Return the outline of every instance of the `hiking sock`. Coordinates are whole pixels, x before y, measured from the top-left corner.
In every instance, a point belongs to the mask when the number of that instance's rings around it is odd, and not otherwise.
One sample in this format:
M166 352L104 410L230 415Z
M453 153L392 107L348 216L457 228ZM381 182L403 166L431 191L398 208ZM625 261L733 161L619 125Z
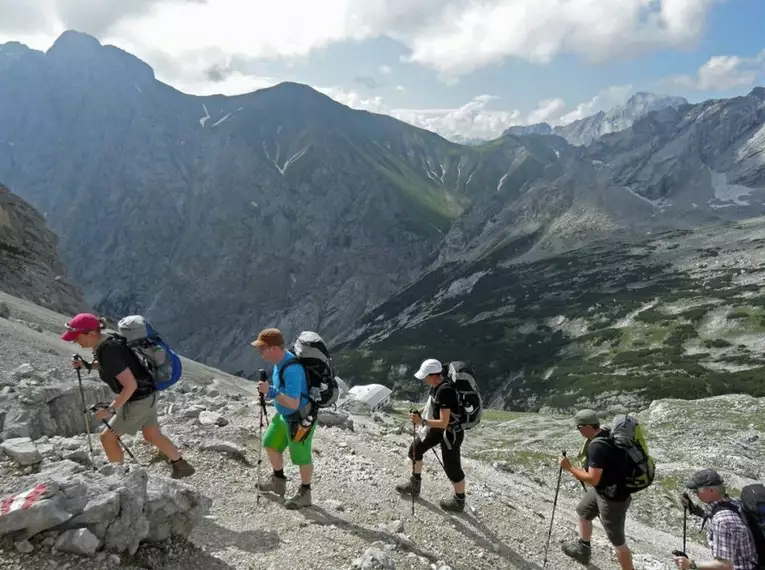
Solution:
M461 502L464 502L466 498L466 497L465 493L455 493L456 498Z
M275 470L273 471L273 475L275 478L286 479L283 469L279 469L281 470Z
M306 491L311 490L311 485L310 483L308 484L301 483L301 488Z
M175 464L183 460L183 458L182 456L175 460L171 460L171 464Z
M417 481L421 481L421 477L422 478L420 473L415 473L413 476L414 480Z
M580 544L581 544L586 547L589 548L591 547L591 544L589 540L586 541L580 538L579 540Z

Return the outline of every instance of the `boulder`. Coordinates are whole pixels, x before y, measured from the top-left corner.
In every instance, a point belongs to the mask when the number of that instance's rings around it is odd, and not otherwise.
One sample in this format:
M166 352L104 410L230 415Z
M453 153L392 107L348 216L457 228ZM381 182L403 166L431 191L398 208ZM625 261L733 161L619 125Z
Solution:
M354 427L354 423L353 420L348 413L342 411L324 410L320 410L318 418L318 423L320 426L331 427L337 427L348 430L353 431Z
M17 367L11 374L12 379L18 381L18 380L31 378L37 375L34 368L28 362Z
M45 435L72 436L86 432L86 427L77 380L73 375L68 379L61 380L57 371L46 377L39 373L29 364L24 364L13 371L11 375L15 383L12 387L18 393L8 392L0 392L0 407L4 412L4 418L0 425L0 440L12 438L26 437L36 440ZM83 379L83 389L86 407L98 402L110 402L113 396L106 384L99 380ZM95 431L98 425L94 418L90 416L90 431Z
M221 427L226 426L229 422L220 414L215 412L207 411L201 411L198 417L198 421L200 425L206 426L210 426L215 425Z
M86 528L79 528L66 531L59 536L55 544L56 549L60 551L89 556L93 556L100 545L100 540Z
M246 452L242 447L230 441L205 440L200 445L200 449L206 451L213 451L227 454L236 459L245 463L250 464L246 457Z
M355 570L395 570L396 566L391 556L382 550L375 548L368 548L361 557L353 561L351 568Z
M18 478L9 483L8 494L0 499L0 537L15 532L21 538L29 538L43 531L61 532L55 548L82 554L92 554L101 545L105 551L118 554L124 552L135 553L141 541L161 541L173 536L187 537L211 507L212 501L184 483L163 477L150 477L144 469L134 469L127 472L124 466L110 465L95 473L72 461L63 461L44 465L40 473Z
M29 437L25 437L9 439L0 444L0 450L21 466L34 465L40 463L43 459L41 453Z

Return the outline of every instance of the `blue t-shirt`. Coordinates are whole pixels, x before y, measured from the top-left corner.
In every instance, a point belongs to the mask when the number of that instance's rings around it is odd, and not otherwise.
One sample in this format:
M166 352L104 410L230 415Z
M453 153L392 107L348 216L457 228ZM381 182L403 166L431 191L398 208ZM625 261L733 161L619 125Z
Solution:
M296 398L300 397L300 408L308 402L308 388L306 375L302 366L298 364L294 364L287 367L282 375L282 369L287 362L295 359L295 355L289 351L285 351L285 355L281 362L274 366L272 377L272 385L268 395L269 399L273 399L276 411L283 417L288 416L298 411L284 406L275 400L276 395L280 393L292 398Z

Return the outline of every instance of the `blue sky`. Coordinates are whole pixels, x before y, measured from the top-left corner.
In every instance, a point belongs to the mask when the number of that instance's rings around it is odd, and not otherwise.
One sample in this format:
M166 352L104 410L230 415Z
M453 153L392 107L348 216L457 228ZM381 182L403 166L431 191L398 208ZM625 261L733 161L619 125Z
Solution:
M188 92L234 94L289 80L307 83L350 106L390 114L453 138L488 138L499 135L506 126L544 120L557 125L623 103L635 90L684 96L692 101L743 94L765 81L765 0L363 0L249 0L135 0L129 4L112 0L25 0L0 0L0 41L15 39L45 50L64 29L78 29L136 54L154 67L158 78Z

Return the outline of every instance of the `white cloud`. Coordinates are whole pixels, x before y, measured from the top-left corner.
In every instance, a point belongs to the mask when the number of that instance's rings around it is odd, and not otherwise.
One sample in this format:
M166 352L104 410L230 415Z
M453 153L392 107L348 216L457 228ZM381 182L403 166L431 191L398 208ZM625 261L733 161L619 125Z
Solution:
M432 67L445 74L459 75L510 57L515 57L536 63L547 63L560 53L571 53L593 62L633 57L645 52L692 46L704 32L707 14L714 0L486 0L481 2L450 2L429 24L403 35L403 41L413 50L409 60Z
M712 57L700 67L694 76L681 75L668 78L665 82L672 85L699 91L724 91L742 87L753 86L761 78L765 77L765 49L753 58L744 58L736 56L716 56Z
M521 114L516 110L507 111L487 109L487 105L498 98L489 95L480 95L459 108L447 109L393 109L388 113L401 120L422 128L435 132L447 138L461 137L466 138L479 138L488 139L498 137L511 124L518 121Z
M607 110L625 103L632 89L632 85L611 86L596 95L588 101L580 104L573 110L559 117L557 124L562 125L567 124L594 114L600 111Z
M610 87L599 93L589 101L582 103L567 111L567 105L563 99L557 98L540 101L532 111L526 114L517 109L495 109L491 107L499 101L498 97L486 94L478 96L462 106L455 108L431 109L417 109L389 108L382 97L365 98L356 92L335 88L316 88L321 92L350 107L389 115L418 127L435 132L448 139L492 139L498 137L511 125L528 125L546 121L553 126L562 125L595 113L624 103L632 86L628 85Z
M531 124L546 122L553 124L560 118L565 108L565 100L558 98L553 99L548 99L540 101L535 109L531 112L526 120L526 123Z
M354 109L360 109L378 113L386 113L387 110L382 97L378 96L369 97L365 97L354 91L336 87L314 87L316 90L321 92L335 100Z
M253 58L297 58L336 42L361 40L384 36L392 37L412 50L408 60L437 70L442 77L454 77L512 57L540 63L548 62L560 53L572 53L592 62L634 56L647 51L691 46L702 36L711 5L722 0L365 0L326 0L311 2L304 0L249 0L133 0L124 3L111 0L0 0L5 25L0 25L1 34L15 29L38 42L47 37L47 46L61 30L70 27L98 35L100 39L128 48L154 66L151 54L165 53L172 61L181 61L198 52L216 50L229 55ZM193 68L183 72L188 81L201 71Z
M387 65L380 65L378 69L379 72L384 75L388 75L392 73L392 71L393 71L391 67Z

